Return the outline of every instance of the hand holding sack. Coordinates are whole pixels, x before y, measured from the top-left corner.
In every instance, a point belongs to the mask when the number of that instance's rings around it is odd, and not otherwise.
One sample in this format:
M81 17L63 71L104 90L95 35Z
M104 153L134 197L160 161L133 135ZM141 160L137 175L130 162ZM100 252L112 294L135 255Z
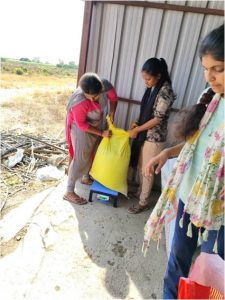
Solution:
M109 116L107 116L107 120L109 128L112 132L112 136L110 138L106 137L103 138L98 148L91 168L90 175L97 181L108 188L116 191L126 196L128 187L127 184L127 177L130 158L131 150L130 152L129 136L128 132L122 129L115 127L111 120Z

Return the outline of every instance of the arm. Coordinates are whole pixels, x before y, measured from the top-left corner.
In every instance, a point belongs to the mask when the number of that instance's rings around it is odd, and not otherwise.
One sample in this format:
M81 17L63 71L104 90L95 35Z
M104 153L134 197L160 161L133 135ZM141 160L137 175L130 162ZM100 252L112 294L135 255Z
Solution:
M211 286L224 295L224 260L217 254L212 254L201 252L201 253L197 258L194 264L189 276L190 280L191 280L205 286Z
M167 153L168 158L170 158L177 157L180 153L185 143L186 142L183 142L174 146L163 150L163 151Z
M76 125L80 130L103 137L110 137L112 134L110 130L108 130L102 131L92 126L88 123L86 119L88 108L87 104L84 102L79 104L72 109L73 118Z
M150 129L153 127L154 127L160 123L162 121L159 118L155 117L154 118L143 124L144 125L138 126L136 127L135 130L137 133Z
M142 125L140 126L131 126L133 127L129 132L131 138L136 138L138 134L139 133L143 131L148 130L156 126L161 123L161 121L166 115L170 107L173 100L173 95L170 95L170 91L165 86L160 93L158 95L156 101L156 107L153 108L153 118Z
M114 120L114 117L118 101L117 103L117 99L118 97L116 91L113 87L113 85L109 91L108 89L107 96L108 100L109 98L110 106L110 117L113 123Z
M138 134L139 133L146 130L150 129L159 124L161 120L158 118L156 117L152 119L140 126L133 124L132 125L131 129L129 130L128 131L130 138L136 138Z
M117 101L110 101L110 117L113 123L114 120L114 117L117 105Z
M103 137L111 137L112 133L110 130L108 130L102 131L92 126L89 126L87 130L86 128L86 132L97 135Z
M151 159L150 160L147 164L145 168L145 176L150 177L148 176L152 176L154 173L157 174L158 174L163 166L169 158L175 157L178 156L182 149L185 143L186 142L183 142L179 144L173 147L172 147L165 149L162 151L156 156ZM157 165L156 171L155 169L154 171L154 166L156 166Z
M138 127L138 121L134 121L131 123L130 130L131 130L137 127Z

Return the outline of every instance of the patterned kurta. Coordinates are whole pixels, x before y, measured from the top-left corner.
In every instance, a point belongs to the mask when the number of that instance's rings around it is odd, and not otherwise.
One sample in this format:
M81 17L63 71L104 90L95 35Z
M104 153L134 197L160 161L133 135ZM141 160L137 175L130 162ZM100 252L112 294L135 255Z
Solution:
M159 124L148 130L146 140L150 142L159 143L164 142L166 141L167 133L167 126L170 110L174 101L176 98L171 86L168 82L165 82L159 92L156 98L153 108L153 117L159 118L161 120Z

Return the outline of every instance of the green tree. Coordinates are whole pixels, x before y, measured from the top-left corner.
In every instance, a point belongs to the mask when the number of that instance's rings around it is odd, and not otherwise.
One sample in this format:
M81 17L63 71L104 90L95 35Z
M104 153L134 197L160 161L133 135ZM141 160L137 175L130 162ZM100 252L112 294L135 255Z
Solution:
M24 57L20 58L20 61L25 61L30 62L31 60L27 58L22 58Z

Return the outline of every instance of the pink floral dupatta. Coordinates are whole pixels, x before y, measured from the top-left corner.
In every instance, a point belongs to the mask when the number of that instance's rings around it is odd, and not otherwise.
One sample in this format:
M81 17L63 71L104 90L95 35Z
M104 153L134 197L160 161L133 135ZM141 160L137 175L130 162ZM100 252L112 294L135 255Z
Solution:
M214 131L212 135L212 140L210 141L203 160L202 167L196 181L191 190L184 207L183 215L179 222L181 228L183 225L183 217L185 213L190 214L190 223L188 227L187 235L192 238L191 223L200 228L206 228L202 236L199 229L199 244L201 244L202 240L207 240L208 234L208 230L219 230L224 223L224 201L219 199L219 193L223 187L224 169L224 132L223 120L221 120L221 126ZM207 110L202 119L199 130L187 140L176 162L166 185L158 201L145 226L145 230L144 241L142 250L146 253L150 240L160 241L166 214L169 208L170 204L174 201L176 193L182 180L184 173L191 164L194 152L199 138L202 132L207 125L217 106L221 98L221 94L215 94L212 100L208 106ZM213 251L217 253L217 240L216 240Z

